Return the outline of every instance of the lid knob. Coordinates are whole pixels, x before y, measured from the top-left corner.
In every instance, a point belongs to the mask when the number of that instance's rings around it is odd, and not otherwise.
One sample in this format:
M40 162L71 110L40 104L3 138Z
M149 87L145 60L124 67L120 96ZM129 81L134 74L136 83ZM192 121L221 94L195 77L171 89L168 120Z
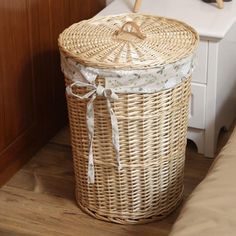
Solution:
M131 41L134 37L137 38L144 40L146 37L140 30L139 26L133 21L129 21L125 23L120 29L115 32L115 34L117 38L122 40ZM127 27L130 26L129 28Z

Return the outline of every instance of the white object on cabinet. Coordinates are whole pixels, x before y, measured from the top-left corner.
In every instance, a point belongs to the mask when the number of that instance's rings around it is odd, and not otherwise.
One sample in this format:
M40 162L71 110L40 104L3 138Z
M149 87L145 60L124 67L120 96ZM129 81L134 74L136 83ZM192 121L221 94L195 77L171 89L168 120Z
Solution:
M210 157L214 157L219 132L222 127L228 129L236 117L236 13L236 1L229 2L225 2L224 9L220 10L212 4L208 4L201 1L193 0L179 0L177 5L176 0L143 0L140 12L148 14L157 15L177 19L185 22L195 28L198 32L200 36L200 42L197 54L198 56L198 66L193 74L192 83L192 94L190 103L191 105L189 119L188 138L194 141L198 148L198 152ZM132 12L134 0L115 0L97 15L105 15L118 14Z
M108 5L114 0L106 0L106 5Z

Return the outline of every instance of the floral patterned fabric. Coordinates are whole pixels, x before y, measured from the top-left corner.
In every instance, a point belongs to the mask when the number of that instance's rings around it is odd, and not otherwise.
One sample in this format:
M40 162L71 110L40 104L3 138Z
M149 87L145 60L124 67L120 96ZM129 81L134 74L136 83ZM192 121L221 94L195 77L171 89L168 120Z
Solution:
M93 184L95 180L94 171L93 152L92 145L93 147L94 128L94 111L93 102L97 96L104 96L107 100L107 108L111 118L112 134L112 141L116 155L118 169L121 169L119 153L119 134L117 120L111 105L111 100L117 100L120 93L154 93L166 89L173 88L191 75L195 65L195 55L192 55L173 64L169 64L162 67L136 70L117 70L115 69L111 70L88 67L82 65L71 58L67 57L61 52L61 64L62 70L65 76L75 82L66 88L68 94L77 98L78 99L90 99L87 105L87 126L89 141L88 182ZM91 90L86 94L82 95L74 94L72 90L73 86L86 87ZM96 86L95 81L98 76L105 79L105 87L100 85Z
M93 84L98 75L101 77L105 78L105 87L111 89L117 93L152 93L157 92L161 90L170 88L174 87L192 74L192 72L195 67L196 59L195 55L192 55L177 62L173 64L169 64L162 67L146 69L134 70L113 70L101 69L89 67L85 67L69 57L65 57L63 53L61 53L61 62L62 70L66 77L74 81L81 80L79 81L90 83L88 84Z

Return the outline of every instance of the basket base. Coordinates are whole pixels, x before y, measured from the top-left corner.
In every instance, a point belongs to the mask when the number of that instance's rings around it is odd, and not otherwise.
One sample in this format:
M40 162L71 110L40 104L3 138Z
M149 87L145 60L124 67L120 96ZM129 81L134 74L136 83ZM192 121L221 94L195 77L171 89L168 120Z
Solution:
M161 220L164 218L165 218L175 210L179 206L182 201L183 198L184 186L181 193L178 197L175 204L166 212L164 214L156 215L146 218L136 218L138 219L132 218L127 218L111 217L100 214L84 206L83 205L78 199L77 196L77 191L75 191L76 199L78 205L81 209L83 211L93 217L99 220L115 223L120 224L144 224L149 223L155 221Z

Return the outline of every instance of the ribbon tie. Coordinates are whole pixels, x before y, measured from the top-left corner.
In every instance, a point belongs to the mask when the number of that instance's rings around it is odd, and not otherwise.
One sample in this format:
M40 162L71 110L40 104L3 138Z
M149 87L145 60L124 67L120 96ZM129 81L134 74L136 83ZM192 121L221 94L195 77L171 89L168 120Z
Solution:
M112 141L114 149L116 154L116 158L118 166L118 170L120 170L121 169L119 152L120 147L119 142L119 135L117 119L115 115L110 102L118 99L118 97L112 89L106 88L100 85L97 86L94 84L85 83L80 81L77 81L66 87L67 94L75 97L79 99L90 99L87 105L86 119L89 141L89 145L88 168L88 183L94 183L95 181L94 167L93 152L94 127L94 107L93 103L97 96L102 96L106 98L107 104L107 108L110 115L112 130ZM77 87L85 87L90 89L91 91L83 95L81 95L73 93L73 87Z

